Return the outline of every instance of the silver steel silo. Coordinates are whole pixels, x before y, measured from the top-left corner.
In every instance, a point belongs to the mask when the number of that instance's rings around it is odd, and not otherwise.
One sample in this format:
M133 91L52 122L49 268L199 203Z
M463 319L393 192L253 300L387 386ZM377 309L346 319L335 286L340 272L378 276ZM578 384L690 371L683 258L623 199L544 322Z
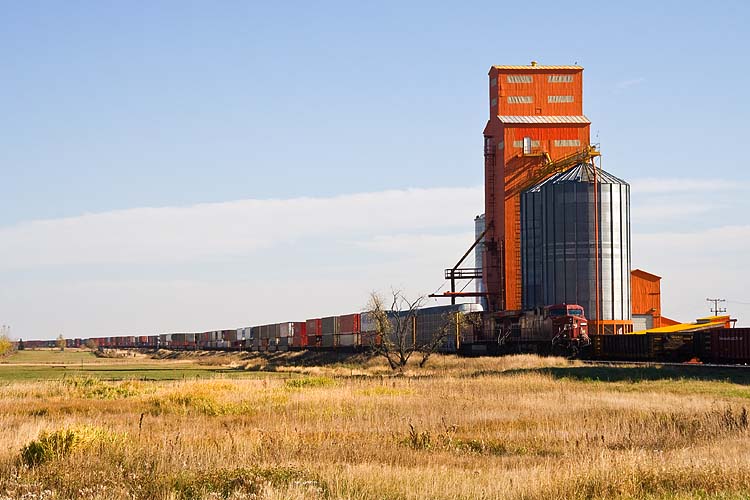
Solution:
M475 253L475 268L482 270L483 265L484 239L476 245L474 253ZM485 214L482 214L475 217L475 240L479 238L481 234L485 231ZM475 289L477 293L482 293L487 292L482 278L475 279ZM477 297L476 303L480 303L486 311L488 306L486 297Z
M524 296L530 306L563 303L576 303L583 306L589 320L596 320L596 252L597 244L595 222L594 167L588 163L578 165L554 176L524 192L521 206L522 238L522 269ZM599 314L601 333L626 333L631 319L630 296L630 232L629 185L622 180L598 168L596 172L598 182Z
M522 285L522 304L523 310L545 305L542 287L542 222L542 201L539 184L523 192L520 197L521 231L521 263Z

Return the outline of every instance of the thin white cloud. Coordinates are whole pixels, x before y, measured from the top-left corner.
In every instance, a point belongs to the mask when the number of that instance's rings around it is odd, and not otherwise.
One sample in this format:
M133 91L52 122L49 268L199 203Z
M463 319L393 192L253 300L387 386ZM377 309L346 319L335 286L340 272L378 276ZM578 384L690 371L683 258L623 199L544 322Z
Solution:
M25 338L53 338L61 332L70 337L228 328L360 311L370 291L397 287L414 296L431 292L443 283L443 269L453 264L473 241L473 218L483 207L483 191L478 188L417 189L358 194L327 198L307 198L284 200L249 200L184 207L145 208L26 223L0 229L0 271L5 285L0 288L0 323L13 325L13 335Z
M633 224L671 221L682 218L687 218L697 215L711 212L717 206L708 203L684 201L685 202L654 202L635 205L631 207L631 219Z
M644 77L639 77L625 80L619 82L614 86L619 90L621 90L641 84L646 81Z
M304 252L304 242L316 238L350 240L352 234L368 236L384 232L423 231L435 228L470 225L474 215L482 210L483 202L482 188L415 189L346 195L330 198L303 198L284 200L245 200L223 203L204 204L187 207L141 208L53 220L36 221L0 229L0 271L13 269L78 264L103 264L188 261L244 254L284 243L294 242Z
M713 193L723 191L735 191L747 188L747 183L723 179L700 179L678 178L643 178L630 181L631 193L636 194L657 194L680 193Z
M386 235L378 235L366 240L356 241L350 242L353 246L378 252L388 253L409 254L420 254L426 250L437 249L455 245L456 240L474 242L474 234L467 232L461 232L457 234L440 235L432 234L408 234ZM456 255L456 260L461 256ZM473 263L473 256L471 260Z

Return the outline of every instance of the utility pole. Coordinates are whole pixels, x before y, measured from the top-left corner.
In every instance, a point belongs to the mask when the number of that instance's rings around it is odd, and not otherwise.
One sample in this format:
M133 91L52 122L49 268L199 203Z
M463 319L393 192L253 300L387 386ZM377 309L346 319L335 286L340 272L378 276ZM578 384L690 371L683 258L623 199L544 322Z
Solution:
M713 309L709 309L713 312L714 312L714 316L718 316L720 312L721 313L725 312L728 310L725 308L719 308L718 304L722 302L726 302L726 299L714 298L707 298L706 300L709 302L713 302L714 304Z

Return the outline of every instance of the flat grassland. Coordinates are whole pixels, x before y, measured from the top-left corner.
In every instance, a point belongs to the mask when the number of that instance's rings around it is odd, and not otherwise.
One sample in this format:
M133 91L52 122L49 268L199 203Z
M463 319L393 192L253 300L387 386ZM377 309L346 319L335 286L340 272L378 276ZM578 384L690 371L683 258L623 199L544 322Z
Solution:
M139 356L113 359L99 358L88 352L25 351L4 359L0 366L0 455L0 498L37 499L75 498L90 499L266 498L273 499L401 499L712 498L735 499L750 497L750 429L746 407L750 407L750 373L744 368L592 366L560 359L529 356L470 359L436 355L424 369L412 367L395 377L380 360L361 357L325 357L291 353L276 356L244 355Z

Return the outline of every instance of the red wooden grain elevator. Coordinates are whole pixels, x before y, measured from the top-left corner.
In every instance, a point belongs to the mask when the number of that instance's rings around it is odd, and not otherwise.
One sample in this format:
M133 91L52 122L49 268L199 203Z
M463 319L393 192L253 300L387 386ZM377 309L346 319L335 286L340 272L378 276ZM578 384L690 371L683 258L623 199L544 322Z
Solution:
M490 311L521 309L520 193L529 182L538 177L546 159L554 161L572 154L590 145L590 122L583 114L583 68L578 66L542 66L533 62L528 66L493 66L489 72L489 100L490 116L484 131L486 232L482 273L486 287Z

